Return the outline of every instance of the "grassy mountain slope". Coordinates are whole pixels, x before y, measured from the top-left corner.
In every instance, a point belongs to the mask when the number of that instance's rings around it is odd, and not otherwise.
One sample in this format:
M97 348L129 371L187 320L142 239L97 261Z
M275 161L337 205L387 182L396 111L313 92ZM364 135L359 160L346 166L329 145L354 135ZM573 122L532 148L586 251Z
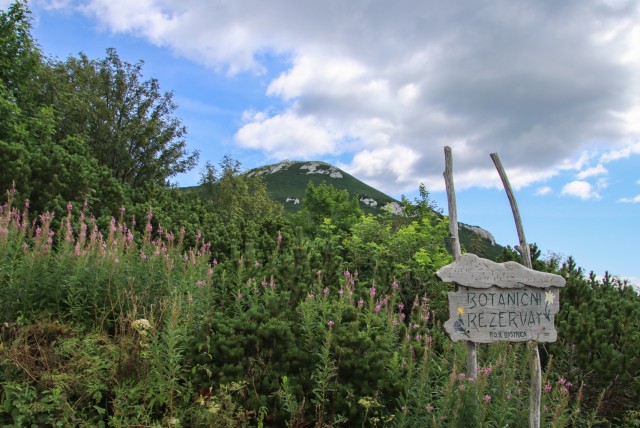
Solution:
M379 191L336 167L326 163L317 161L310 162L284 161L277 164L261 167L248 171L247 174L253 176L262 176L273 198L284 205L287 212L294 212L302 208L302 202L307 185L311 181L316 185L324 182L332 185L338 189L346 189L350 194L358 197L361 207L365 212L375 214L379 213L381 208L390 203L397 210L399 205L397 200ZM459 233L462 246L468 252L472 252L490 259L494 259L500 254L502 247L496 244L491 234L479 227L466 225L461 223Z
M316 186L324 182L340 190L347 190L351 196L357 196L362 210L366 213L377 215L384 206L389 207L395 212L400 212L399 201L366 184L342 170L330 164L318 161L282 161L282 162L253 169L245 173L249 176L258 176L263 179L273 199L283 204L287 212L293 213L302 209L303 200L308 183L313 182ZM471 226L460 223L459 236L464 251L471 252L492 260L496 258L502 251L502 247L496 244L492 234L476 226ZM183 190L190 191L197 191L198 187L190 187Z
M247 174L251 176L261 176L265 182L273 198L284 205L287 212L295 212L302 208L302 202L308 182L318 185L324 182L340 190L346 190L353 196L358 196L362 209L366 212L377 213L380 208L388 204L398 204L397 200L375 189L343 171L329 164L322 162L308 162L284 161L279 163L250 170Z

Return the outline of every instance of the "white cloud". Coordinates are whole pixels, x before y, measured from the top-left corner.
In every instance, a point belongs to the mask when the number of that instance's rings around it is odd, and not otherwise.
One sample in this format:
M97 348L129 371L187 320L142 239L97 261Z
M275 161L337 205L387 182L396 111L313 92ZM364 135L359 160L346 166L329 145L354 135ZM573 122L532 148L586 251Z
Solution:
M329 127L323 124L317 123L313 117L302 117L289 113L280 114L269 117L260 112L252 115L248 114L244 117L251 120L236 133L235 140L242 147L262 150L274 159L296 158L307 159L312 157L340 151L337 142L342 137L338 134L332 134Z
M570 165L581 171L580 155L594 146L594 142L608 150L600 159L601 164L640 152L640 144L624 145L638 133L640 105L640 53L640 8L637 0L615 5L594 0L566 0L562 5L534 0L519 2L437 2L409 0L401 8L380 0L366 2L330 0L316 2L244 0L85 0L77 0L78 7L111 31L133 34L185 57L227 73L263 73L269 64L260 59L265 52L288 59L287 69L269 83L265 94L282 99L287 105L279 114L242 124L235 141L273 157L320 156L337 150L350 157L353 170L365 171L364 158L376 163L386 147L395 148L398 158L410 154L413 164L409 170L396 167L391 161L368 169L407 189L415 189L418 182L442 183L443 145L452 146L456 160L457 187L484 186L502 187L492 171L488 153L498 152L514 186L527 186L558 174ZM578 172L578 181L603 173L603 165Z
M595 190L589 182L576 180L565 185L561 191L561 195L575 197L579 198L583 200L596 199L600 199L600 196Z
M410 148L399 146L386 146L388 147L378 148L371 150L363 150L354 156L353 161L349 164L339 164L339 167L353 175L360 177L365 181L375 187L387 190L391 192L397 191L399 186L404 187L410 179L416 175L414 168L420 156L419 154Z
M535 193L536 195L543 196L548 195L552 193L552 191L551 187L547 186L543 186L543 187L538 188Z
M616 160L629 158L632 155L636 155L640 154L640 142L635 142L625 145L624 147L611 150L603 154L599 160L603 163L608 163Z
M602 164L598 164L597 166L589 168L579 172L576 177L581 180L594 176L600 175L609 173L608 172L608 171Z
M618 202L625 203L631 203L635 204L636 203L640 203L640 195L637 195L637 196L630 198L622 198L618 200Z

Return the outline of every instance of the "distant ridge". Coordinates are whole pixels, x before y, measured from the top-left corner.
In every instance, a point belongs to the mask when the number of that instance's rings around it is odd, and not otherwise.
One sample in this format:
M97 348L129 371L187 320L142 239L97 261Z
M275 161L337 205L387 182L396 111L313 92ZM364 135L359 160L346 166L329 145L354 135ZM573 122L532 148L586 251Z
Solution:
M342 170L328 163L320 161L309 161L285 160L277 163L252 169L244 173L250 177L261 177L273 199L282 204L288 213L294 213L302 209L305 192L309 182L313 182L317 186L323 183L329 184L339 190L346 190L352 197L357 196L360 203L360 208L366 213L377 215L384 209L399 215L402 211L399 201L370 186ZM459 223L459 229L460 241L465 251L473 253L493 261L502 251L502 246L498 245L490 232L480 227ZM184 188L189 191L196 191L199 186Z
M340 190L347 190L351 196L358 196L361 208L365 213L378 214L384 208L398 214L402 211L399 201L370 186L331 164L320 161L307 161L285 160L278 163L256 168L246 172L248 176L261 176L273 198L284 205L286 211L292 213L302 209L302 203L307 185L310 181L317 185L325 182ZM480 227L459 223L460 240L466 251L475 253L489 259L495 259L501 252L503 247L497 244L492 234L488 231Z

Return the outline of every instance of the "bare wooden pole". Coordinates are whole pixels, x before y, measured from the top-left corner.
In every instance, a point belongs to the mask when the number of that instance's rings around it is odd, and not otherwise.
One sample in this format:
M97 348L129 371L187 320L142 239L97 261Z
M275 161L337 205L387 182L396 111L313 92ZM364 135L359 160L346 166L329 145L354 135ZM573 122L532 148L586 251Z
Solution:
M453 168L452 151L450 147L446 146L444 150L445 152L445 169L444 174L448 203L449 225L450 237L454 259L457 262L461 256L461 250L458 233L457 209L455 191L453 177ZM475 342L467 341L466 344L467 352L466 359L467 377L475 377L477 370L477 347Z
M532 265L531 257L529 247L526 240L522 223L517 203L505 171L501 163L497 153L492 153L490 156L493 161L501 179L509 200L513 214L519 239L520 247L519 251L521 255L523 265L531 269Z
M529 428L540 428L540 422L541 384L541 366L538 346L536 341L528 341L530 371L531 375L530 400ZM505 171L496 152L490 155L499 174L511 205L512 210L520 244L519 251L521 255L523 265L532 269L532 261L529 247L525 237L524 231L517 203Z
M458 261L461 256L461 249L458 234L457 207L453 177L453 166L452 151L450 147L446 146L444 149L445 153L445 169L444 174L448 203L449 225L450 238L454 259L454 261Z

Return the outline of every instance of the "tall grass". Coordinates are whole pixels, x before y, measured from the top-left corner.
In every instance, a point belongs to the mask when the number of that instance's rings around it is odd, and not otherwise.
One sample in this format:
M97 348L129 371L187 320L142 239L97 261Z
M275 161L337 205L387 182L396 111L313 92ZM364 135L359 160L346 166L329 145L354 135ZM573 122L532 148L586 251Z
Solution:
M135 234L125 211L103 232L83 209L69 206L58 230L51 230L53 213L30 219L28 209L14 209L10 201L0 208L0 316L2 323L0 350L0 423L4 426L46 425L51 426L401 426L525 426L528 412L528 369L524 346L502 342L480 347L478 373L472 379L464 375L464 346L451 342L436 320L428 298L419 295L408 308L402 303L397 285L361 281L345 266L328 276L323 265L308 266L316 280L286 286L275 282L274 266L282 265L287 248L281 237L274 237L274 252L265 260L255 261L248 252L233 260L212 260L209 246L197 231L168 231L152 226L152 212L148 214L143 232ZM580 389L548 366L544 379L544 426L569 426L583 421L579 398ZM190 232L195 238L195 248L183 248L183 239ZM324 277L340 278L327 284Z

